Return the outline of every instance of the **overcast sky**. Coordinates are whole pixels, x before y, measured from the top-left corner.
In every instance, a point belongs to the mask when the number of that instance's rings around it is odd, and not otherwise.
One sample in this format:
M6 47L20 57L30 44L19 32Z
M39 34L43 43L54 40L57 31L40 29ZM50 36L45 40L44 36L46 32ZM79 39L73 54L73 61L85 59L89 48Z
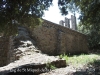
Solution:
M62 16L58 7L57 2L59 0L53 0L53 6L50 7L48 11L45 11L45 13L43 17L45 19L55 23L59 24L60 19L61 20L64 20L65 18L66 17L70 19L70 18L72 14L70 13L66 16ZM78 16L80 15L76 14L76 18L80 17Z

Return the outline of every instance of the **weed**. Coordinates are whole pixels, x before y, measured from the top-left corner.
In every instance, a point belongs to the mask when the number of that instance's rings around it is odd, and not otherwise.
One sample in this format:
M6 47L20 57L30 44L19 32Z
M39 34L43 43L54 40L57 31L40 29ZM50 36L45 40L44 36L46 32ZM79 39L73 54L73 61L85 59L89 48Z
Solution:
M90 63L94 63L97 59L98 58L100 57L99 55L92 54L88 55L83 54L79 55L80 56L75 55L71 57L66 56L68 55L63 54L59 56L61 58L66 60L66 64L67 63L70 65L74 65L72 66L78 67L80 65L88 65Z
M65 54L62 54L58 57L61 59L65 59L67 61L68 60L68 56L64 53Z
M50 61L50 59L46 64L46 68L52 69L50 70L56 69L55 65L51 64Z
M52 69L50 70L56 69L55 65L50 64L52 63L47 63L46 66L46 68Z

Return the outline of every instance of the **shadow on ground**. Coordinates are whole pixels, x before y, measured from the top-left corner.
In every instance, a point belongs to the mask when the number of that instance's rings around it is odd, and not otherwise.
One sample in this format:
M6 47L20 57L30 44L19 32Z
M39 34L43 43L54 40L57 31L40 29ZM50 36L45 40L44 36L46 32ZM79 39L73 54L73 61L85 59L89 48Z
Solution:
M79 70L72 74L75 75L100 75L100 58L99 60L95 60L94 63L92 63L88 64L87 68Z

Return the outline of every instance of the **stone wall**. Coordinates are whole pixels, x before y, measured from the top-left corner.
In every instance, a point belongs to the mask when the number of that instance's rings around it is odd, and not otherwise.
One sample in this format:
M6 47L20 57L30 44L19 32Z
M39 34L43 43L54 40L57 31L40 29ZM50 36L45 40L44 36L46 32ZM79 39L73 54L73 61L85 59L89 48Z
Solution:
M44 53L46 53L50 55L55 55L65 53L70 54L68 53L72 54L85 53L88 51L87 40L86 42L86 37L85 35L73 30L66 27L64 27L60 25L44 20L43 24L42 25L37 27L33 30L31 28L32 34L32 35L36 41L38 48ZM19 49L16 49L15 46L17 45L13 44L16 42L13 39L13 37L0 37L0 67L7 65L7 64L16 60L16 53L18 53ZM31 38L30 35L29 33L29 35L27 34L28 32L22 34L24 35L24 34L28 37L26 37L29 42ZM21 32L19 35L23 36L22 35ZM25 28L24 31L26 31ZM24 37L23 37L24 39L26 38ZM18 47L20 47L19 44ZM26 46L25 48L27 49ZM32 40L31 41L32 43Z
M42 25L43 26L39 26L35 28L32 32L33 36L36 40L37 41L37 45L42 52L45 53L52 55L60 54L65 53L70 54L68 53L72 54L85 53L88 51L87 40L86 42L86 37L85 35L73 30L66 27L64 27L60 25L50 22L46 20L45 19Z
M0 67L1 67L7 64L8 63L7 59L8 61L8 57L9 47L9 38L4 37L0 37Z

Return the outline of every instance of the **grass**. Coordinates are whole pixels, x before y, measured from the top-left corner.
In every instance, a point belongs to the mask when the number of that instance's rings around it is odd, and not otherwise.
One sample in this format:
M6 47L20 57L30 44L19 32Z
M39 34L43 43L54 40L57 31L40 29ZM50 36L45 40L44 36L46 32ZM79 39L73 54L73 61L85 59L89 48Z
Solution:
M50 70L56 69L55 65L50 64L52 63L47 63L46 66L46 68L52 69Z
M64 54L65 55L60 55L60 58L62 58L66 60L66 63L75 67L79 67L81 65L87 65L91 63L93 63L100 58L100 55L94 54L87 54L89 55L84 54L78 55L79 56L75 55L70 57Z

